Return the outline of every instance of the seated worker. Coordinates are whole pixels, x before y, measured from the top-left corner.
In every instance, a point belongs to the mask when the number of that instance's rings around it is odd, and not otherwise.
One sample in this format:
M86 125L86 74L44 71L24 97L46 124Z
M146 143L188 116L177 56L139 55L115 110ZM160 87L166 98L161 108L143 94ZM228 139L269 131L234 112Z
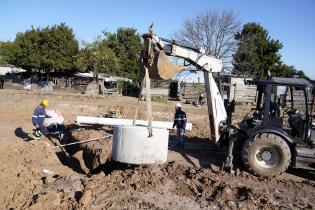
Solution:
M48 101L49 100L45 99L41 101L40 105L36 107L33 113L32 120L33 125L37 128L35 130L33 134L33 135L36 140L40 140L42 134L46 134L48 133L47 129L44 125L44 122L45 118L49 118L50 116L46 114L46 112L45 108L48 107Z

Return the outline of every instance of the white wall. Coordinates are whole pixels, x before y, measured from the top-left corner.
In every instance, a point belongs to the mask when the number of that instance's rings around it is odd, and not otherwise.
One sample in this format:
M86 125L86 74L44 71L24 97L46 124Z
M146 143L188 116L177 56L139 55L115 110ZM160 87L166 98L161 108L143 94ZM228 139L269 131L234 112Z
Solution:
M234 93L236 87L235 98L236 102L255 102L256 92L256 86L254 85L245 85L244 80L244 78L243 78L232 77L231 80L231 86L232 84L230 91L230 99L232 100L234 96ZM246 79L251 79L249 78L245 78ZM233 85L236 84L236 86Z

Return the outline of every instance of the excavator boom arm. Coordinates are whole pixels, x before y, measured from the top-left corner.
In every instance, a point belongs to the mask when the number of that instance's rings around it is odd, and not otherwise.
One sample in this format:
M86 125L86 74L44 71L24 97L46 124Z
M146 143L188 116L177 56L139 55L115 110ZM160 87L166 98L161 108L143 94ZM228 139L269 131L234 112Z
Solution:
M204 71L212 72L213 73L217 72L221 72L223 66L222 62L223 61L212 56L210 56L200 52L195 52L198 50L196 49L190 48L187 46L182 46L181 44L177 44L177 42L158 37L158 36L154 35L152 38L162 51L163 49L167 55L173 56L185 59L187 61L191 64ZM167 42L171 42L169 44L165 44L164 45L163 40L167 40Z
M168 61L166 61L166 55L182 58L188 62L204 72L205 90L207 98L208 112L209 121L210 127L210 139L217 143L220 138L220 128L221 124L225 122L227 118L227 115L222 98L217 85L213 77L212 73L221 72L222 68L222 61L214 57L202 53L195 49L178 44L176 42L161 38L152 33L146 34L142 37L150 38L154 46L150 49L155 49L155 53L152 66L156 68L152 68L151 75L158 75L155 73L159 72L159 79L167 79L172 78L176 72L183 70L185 68L180 68L172 64ZM163 40L167 42L168 43L164 43Z

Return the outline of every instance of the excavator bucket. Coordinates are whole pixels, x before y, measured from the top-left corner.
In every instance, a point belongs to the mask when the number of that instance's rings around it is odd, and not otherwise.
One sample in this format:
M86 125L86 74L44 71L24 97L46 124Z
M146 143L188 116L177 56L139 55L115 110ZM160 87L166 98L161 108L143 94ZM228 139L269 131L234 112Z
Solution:
M177 72L184 70L184 67L178 66L172 63L168 58L164 51L165 50L161 50L157 52L155 52L154 56L153 63L149 71L150 78L155 79L164 80L168 80L172 78L176 75Z

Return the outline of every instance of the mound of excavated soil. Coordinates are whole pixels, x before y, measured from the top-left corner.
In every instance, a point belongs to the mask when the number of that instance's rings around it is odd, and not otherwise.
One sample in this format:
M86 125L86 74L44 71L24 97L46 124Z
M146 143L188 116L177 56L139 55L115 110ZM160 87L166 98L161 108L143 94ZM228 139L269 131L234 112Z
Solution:
M29 185L23 184L25 190L21 189L6 201L5 209L11 208L22 209L124 209L221 209L278 209L282 208L297 209L303 208L314 209L315 205L314 196L315 198L314 184L305 181L301 182L289 180L269 180L256 177L243 172L238 176L233 177L223 172L215 172L209 169L186 167L173 162L160 166L142 166L121 170L115 170L108 174L101 172L90 177L73 175L55 176L48 178L39 173L31 182L38 181Z
M225 173L218 172L214 172L209 169L199 169L182 166L172 162L160 167L156 166L152 167L139 167L122 171L114 171L108 175L102 174L95 175L90 178L84 179L84 185L85 189L90 189L92 193L90 207L101 207L107 209L143 209L147 208L158 209L187 209L216 208L220 209L224 207L234 209L238 208L253 209L262 208L262 209L291 208L315 208L315 198L314 184L303 182L297 182L289 180L282 181L276 180L269 180L258 178L247 173L241 173L238 177L233 177Z
M50 148L47 141L18 142L14 141L14 145L3 141L0 150L1 163L0 164L0 209L24 209L29 207L34 202L38 200L48 200L41 197L46 193L44 189L45 184L53 181L61 177L78 176L73 170L61 164L54 150ZM59 206L61 205L56 201ZM4 150L1 148L7 148Z

